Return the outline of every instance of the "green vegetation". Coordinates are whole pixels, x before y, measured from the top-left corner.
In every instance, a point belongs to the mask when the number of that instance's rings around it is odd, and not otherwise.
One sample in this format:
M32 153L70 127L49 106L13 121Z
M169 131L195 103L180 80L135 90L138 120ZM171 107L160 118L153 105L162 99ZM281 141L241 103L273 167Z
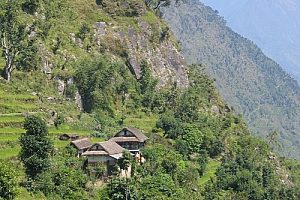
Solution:
M19 154L20 148L20 147L7 147L5 148L0 150L0 159L2 160L6 160L10 158L15 157Z
M216 160L210 160L212 161L208 161L205 171L202 177L198 180L198 184L201 186L203 186L209 181L216 176L215 174L217 170L220 165L220 161Z
M157 50L162 56L161 60L169 60L170 55L159 48L173 48L171 32L155 13L159 15L158 8L167 5L169 1L149 1L148 7L143 0L102 0L93 2L86 0L47 1L24 0L18 9L17 16L25 20L39 47L39 51L34 55L40 58L20 64L21 68L15 68L11 82L0 79L0 107L3 111L0 117L0 159L5 161L3 169L10 168L15 171L17 185L11 184L23 194L17 195L16 199L109 199L117 200L130 199L164 199L168 200L189 198L196 199L299 199L299 165L296 161L284 159L273 153L268 144L250 135L246 125L241 116L236 116L220 98L212 80L205 73L203 67L194 65L187 67L189 83L181 84L181 77L164 85L165 74L175 69L171 68L162 69L154 68L152 58L138 56ZM77 158L75 149L70 146L68 141L58 141L58 134L69 133L90 137L93 142L103 141L109 138L118 130L125 126L139 127L149 138L147 145L141 150L146 162L140 165L127 151L112 170L113 174L107 181L97 179L104 174L103 166L88 166L85 158ZM130 46L139 37L143 38L144 48L137 50ZM120 169L127 169L131 166L131 177L123 178L117 176ZM82 104L76 104L74 98L80 94ZM33 49L25 52L28 58ZM135 54L129 54L129 51L139 51ZM0 185L2 180L1 167L0 172ZM153 76L155 70L160 71ZM7 185L7 179L2 182ZM32 67L35 61L39 62ZM12 173L7 170L3 173Z
M21 135L20 140L21 149L20 154L20 159L23 163L27 177L27 178L32 179L36 179L39 174L43 172L49 167L50 163L49 156L53 151L53 144L48 137L48 131L47 127L45 123L40 117L30 116L25 119L24 125L24 129L27 131Z
M14 199L17 193L17 182L14 170L13 170L6 165L1 162L0 163L0 198L3 199L7 200Z
M197 1L189 0L177 5L173 5L163 9L164 17L177 38L179 39L182 46L182 52L189 64L197 63L205 65L207 71L215 81L220 93L227 103L234 108L237 113L241 113L247 122L253 133L264 138L270 133L276 131L279 133L277 139L283 147L282 149L275 148L283 155L299 159L300 151L299 139L300 127L300 89L297 83L287 74L282 69L277 63L265 56L261 50L252 42L239 35L226 26L226 23L223 18L219 16L217 12Z

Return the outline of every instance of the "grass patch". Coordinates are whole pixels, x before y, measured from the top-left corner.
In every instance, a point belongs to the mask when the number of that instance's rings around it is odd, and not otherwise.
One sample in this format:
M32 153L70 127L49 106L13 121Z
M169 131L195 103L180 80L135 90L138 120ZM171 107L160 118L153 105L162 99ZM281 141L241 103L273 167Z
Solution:
M1 138L1 134L20 134L25 132L26 131L22 128L8 127L4 127L6 128L0 128L0 136Z
M47 199L41 192L33 193L28 192L24 187L20 187L17 195L15 199L18 200L43 200Z
M34 96L26 94L10 94L0 93L0 99L8 100L12 100L27 101L34 101L38 99L36 96Z
M67 146L69 143L70 145L70 141L55 140L54 143L54 147L57 148L63 148Z
M0 114L0 117L4 116L2 117L7 116L23 116L23 113L6 113L4 114Z
M158 23L159 21L158 17L152 12L151 11L147 11L147 13L145 15L141 16L141 19L146 22L150 24L150 25L154 25Z
M218 167L220 166L221 162L217 160L210 160L208 163L205 171L204 174L198 181L199 186L202 186L208 181L212 178L215 177L215 174Z
M56 129L54 128L52 129L53 128L49 129L49 134L57 135L62 134L68 133L72 134L76 134L84 136L88 136L93 132L90 130L80 130L64 129Z
M26 112L35 111L39 108L36 105L32 104L28 104L20 102L0 102L0 113L21 113Z
M0 135L0 142L13 142L19 140L20 135L12 134L10 135Z
M17 147L9 148L1 149L0 152L0 159L8 159L14 157L15 157L19 154L20 148L18 145Z
M103 138L91 138L91 142L93 143L102 142L106 140Z
M17 141L21 135L21 134L25 132L25 130L21 128L16 128L7 127L3 128L0 128L0 142ZM79 130L61 129L56 129L52 128L54 129L49 129L49 135L51 136L55 136L55 138L59 135L66 133L75 134L77 134L81 136L91 136L89 135L93 132L89 130ZM99 141L97 140L96 140L97 142Z
M25 118L23 116L17 115L10 115L12 116L8 115L3 115L5 116L0 116L0 123L13 122L24 122Z
M23 116L14 115L10 116L2 116L4 115L0 116L0 131L2 128L6 128L4 130L9 127L20 128L23 126L23 123L25 119Z
M133 116L129 116L124 120L124 124L125 126L129 126L137 128L142 130L148 133L151 132L156 125L157 119L158 121L158 116L156 115L150 115L152 114L147 115L143 113L141 113Z
M134 28L138 33L140 30L140 26L139 28L138 22L135 18L129 17L125 17L115 16L114 18L119 25L121 25L121 27L126 27L126 28L130 27Z

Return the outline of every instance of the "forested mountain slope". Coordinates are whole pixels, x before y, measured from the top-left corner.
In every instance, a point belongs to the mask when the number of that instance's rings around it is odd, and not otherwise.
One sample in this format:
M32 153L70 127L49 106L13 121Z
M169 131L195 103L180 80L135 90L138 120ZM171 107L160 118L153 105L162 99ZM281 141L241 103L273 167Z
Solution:
M215 11L196 0L189 0L182 3L164 9L164 18L169 24L173 32L181 43L182 51L188 63L200 63L204 65L211 76L216 79L216 84L220 93L224 98L236 111L244 116L252 130L259 135L266 136L271 132L276 130L279 134L279 140L283 146L282 152L288 155L299 158L300 146L299 140L300 128L300 89L296 81L291 78L288 74L284 72L278 64L264 55L262 51L252 42L242 37L226 26L226 22Z
M300 196L300 164L295 160L289 160L276 154L268 143L251 135L242 117L236 115L220 97L214 83L199 65L187 65L178 50L180 48L168 26L160 17L159 7L168 6L168 0L73 0L28 0L20 1L2 0L0 4L0 34L2 55L0 60L3 76L0 80L0 199L43 200L63 199L136 200L181 200L187 197L197 200L206 199L247 199L251 200L280 199L298 200ZM67 141L59 140L62 133L76 134L81 137L88 137L91 143L106 141L124 127L136 127L149 138L144 147L140 149L145 162L141 163L140 155L133 155L128 151L112 155L104 153L101 149L91 150L99 158L99 162L89 163L85 156L78 157L79 152ZM270 138L269 142L275 142L274 138ZM122 172L126 171L126 176L121 176Z
M250 39L256 43L265 53L278 63L293 77L300 83L300 38L300 33L299 35L300 25L299 21L300 13L300 2L297 0L234 0L225 1L213 0L202 0L205 4L219 11L220 15L223 16L228 23L228 26L245 37Z

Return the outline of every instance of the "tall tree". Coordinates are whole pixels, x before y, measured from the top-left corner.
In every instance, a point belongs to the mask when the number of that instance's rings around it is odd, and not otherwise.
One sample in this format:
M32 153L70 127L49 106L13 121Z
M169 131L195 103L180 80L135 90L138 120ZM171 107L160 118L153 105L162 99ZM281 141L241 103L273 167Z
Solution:
M24 165L26 174L28 178L36 179L37 175L45 171L50 165L49 157L54 148L52 141L48 137L48 130L46 125L44 121L39 117L34 116L30 116L25 120L24 127L27 133L22 134L20 139L21 151L19 156Z
M27 36L26 31L26 26L18 20L18 16L20 9L19 1L9 0L2 0L0 3L0 41L1 39L0 46L6 61L3 73L4 78L9 81L11 80L11 75L15 67L15 62L22 49L22 47Z
M140 91L143 97L142 99L142 103L144 107L151 108L153 102L155 91L156 86L158 82L158 80L154 79L152 76L149 64L148 65L147 61L143 60L141 64L141 76L139 80L140 86Z

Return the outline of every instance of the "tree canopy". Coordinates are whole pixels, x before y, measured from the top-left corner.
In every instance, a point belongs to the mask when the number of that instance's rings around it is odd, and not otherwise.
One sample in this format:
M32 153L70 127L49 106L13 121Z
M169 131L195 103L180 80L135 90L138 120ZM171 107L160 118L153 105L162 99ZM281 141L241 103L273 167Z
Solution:
M34 116L30 116L26 118L24 124L24 128L26 131L26 133L22 134L20 139L21 151L19 156L24 165L26 174L28 178L35 179L37 175L45 171L50 165L50 155L53 151L54 147L53 148L53 143L48 137L48 130L46 125L44 121L40 117Z

